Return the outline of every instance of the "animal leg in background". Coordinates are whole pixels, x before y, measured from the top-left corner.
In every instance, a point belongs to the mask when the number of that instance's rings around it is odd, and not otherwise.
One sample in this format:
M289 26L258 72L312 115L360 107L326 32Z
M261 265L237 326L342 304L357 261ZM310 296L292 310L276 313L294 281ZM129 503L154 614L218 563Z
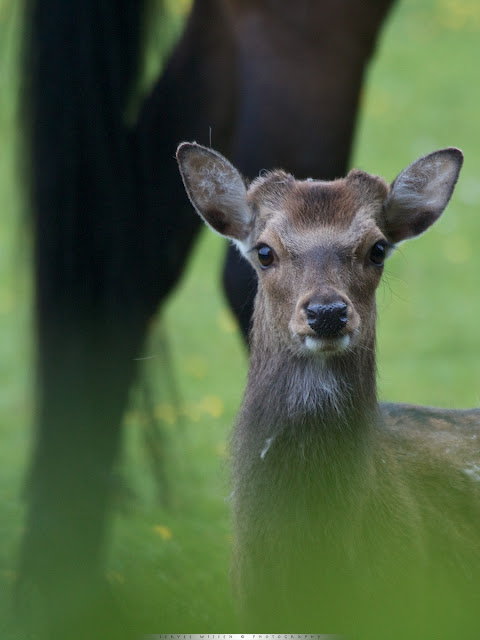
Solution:
M102 561L112 472L120 444L122 417L137 369L135 359L141 351L153 314L178 280L200 222L188 209L173 155L178 140L187 133L200 136L209 121L197 104L212 94L212 77L229 76L228 31L221 27L221 12L215 13L218 32L210 20L214 0L203 2L190 18L188 44L199 57L185 50L172 58L156 90L144 103L135 128L129 131L124 121L125 106L138 69L143 5L135 0L103 3L101 9L94 3L68 3L32 0L28 6L29 38L26 44L24 71L28 80L28 151L31 160L32 210L34 222L38 365L38 402L26 529L21 549L19 595L25 595L27 585L34 582L43 601L47 626L60 637L116 637L125 630L121 621L105 607ZM223 37L227 44L220 46L222 69L211 65ZM231 112L227 80L223 84L227 105L221 113ZM151 118L153 101L156 120Z
M272 3L265 0L253 3L240 0L230 0L231 16L237 52L238 95L230 156L242 174L251 179L257 176L260 170L279 166L301 178L315 176L329 180L345 174L349 160L358 108L359 97L366 69L373 53L378 36L393 0L371 0L364 2L341 0L335 3L335 11L327 0L306 1L293 3L288 0ZM223 278L225 292L245 337L248 333L256 287L256 278L249 264L235 256L236 248L228 246ZM224 154L226 149L218 147Z

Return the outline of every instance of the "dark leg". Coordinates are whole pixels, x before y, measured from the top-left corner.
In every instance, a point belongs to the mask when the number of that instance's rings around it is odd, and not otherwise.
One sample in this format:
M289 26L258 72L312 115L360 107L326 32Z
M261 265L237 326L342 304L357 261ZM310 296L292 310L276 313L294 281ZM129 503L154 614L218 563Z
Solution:
M253 305L257 287L257 280L255 272L247 261L242 257L237 249L229 244L227 251L223 271L223 287L229 304L238 321L241 332L247 344L253 311Z
M242 0L233 0L232 12L238 55L238 100L230 160L249 178L255 178L261 169L284 168L299 178L312 177L330 180L344 175L347 170L364 73L374 48L378 34L393 0L370 0L360 3L355 0L339 0L334 11L327 0L302 0L294 3L284 0L275 3L265 0L249 4ZM255 289L254 282L248 275L249 266L240 264L229 249L224 270L224 284L227 297L245 335Z
M56 0L32 0L29 9L29 34L26 45L25 74L28 80L27 149L31 162L32 206L35 237L36 301L38 356L38 403L26 530L21 551L19 596L36 587L49 638L119 638L130 635L119 615L109 606L102 578L102 557L105 544L112 470L120 445L121 419L136 370L135 362L155 310L177 281L200 223L186 199L174 160L175 147L184 138L208 139L210 125L215 143L225 135L225 120L231 116L232 97L228 30L222 22L221 0L201 0L195 6L186 34L163 76L142 109L135 130L129 133L123 121L125 106L137 68L143 5L136 0L67 2Z

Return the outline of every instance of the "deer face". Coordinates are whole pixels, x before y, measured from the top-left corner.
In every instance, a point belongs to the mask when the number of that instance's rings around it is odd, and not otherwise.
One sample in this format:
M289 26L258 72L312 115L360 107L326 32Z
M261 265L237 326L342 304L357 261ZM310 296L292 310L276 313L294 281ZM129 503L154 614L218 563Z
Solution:
M382 180L360 172L352 172L347 178L333 182L297 181L282 172L274 172L253 182L247 194L247 203L255 215L246 256L257 271L259 279L259 300L264 328L272 327L279 344L297 353L334 354L348 349L361 341L364 333L370 335L375 320L375 291L380 279L385 258L392 246L381 227L382 205L388 193L388 187Z
M259 287L255 312L256 325L277 349L287 349L302 357L340 355L356 347L367 347L373 343L375 327L375 292L381 277L384 261L397 243L424 232L441 214L451 196L462 162L462 153L455 148L438 151L415 162L399 175L391 187L382 179L357 170L351 171L345 178L329 182L311 180L299 181L281 171L275 171L255 180L248 189L239 173L227 160L212 150L193 144L184 144L179 147L177 156L186 188L192 202L207 224L219 233L233 240L258 273Z

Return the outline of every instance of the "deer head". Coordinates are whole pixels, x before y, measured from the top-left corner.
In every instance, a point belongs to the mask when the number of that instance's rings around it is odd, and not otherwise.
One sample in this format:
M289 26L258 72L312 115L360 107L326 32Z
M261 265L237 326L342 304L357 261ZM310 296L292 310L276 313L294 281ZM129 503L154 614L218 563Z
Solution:
M398 243L421 234L439 218L451 197L464 158L460 150L449 148L432 153L416 161L402 171L390 186L383 179L355 169L344 178L328 182L317 180L298 180L281 170L264 173L249 185L231 163L215 151L195 144L183 143L178 147L177 158L186 190L195 209L213 230L233 241L258 274L259 290L256 303L255 324L263 335L267 335L270 349L283 352L287 350L300 357L341 357L352 349L372 346L375 338L375 293L381 277L385 260Z

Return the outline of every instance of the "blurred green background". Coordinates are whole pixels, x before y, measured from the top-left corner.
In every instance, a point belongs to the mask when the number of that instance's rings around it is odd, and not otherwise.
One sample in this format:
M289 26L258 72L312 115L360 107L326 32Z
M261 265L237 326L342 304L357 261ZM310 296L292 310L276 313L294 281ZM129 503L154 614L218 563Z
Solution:
M231 617L228 571L231 538L229 521L227 440L242 394L247 364L246 353L220 290L220 266L225 247L219 238L204 232L192 256L186 276L155 326L145 352L144 373L137 389L132 392L132 407L125 418L124 451L118 470L131 492L131 499L113 512L110 543L106 553L106 575L121 603L134 613L140 632L227 632ZM389 263L378 296L379 317L378 328L379 391L382 399L461 408L480 405L480 290L480 143L478 62L480 51L480 4L475 0L399 0L387 23L365 85L352 165L391 179L416 157L445 146L459 146L465 153L465 165L451 203L440 222L422 238L401 246ZM0 551L0 638L20 639L10 623L8 593L15 580L16 554L22 530L24 507L21 495L32 439L33 409L33 364L31 282L31 241L24 205L25 186L22 182L17 98L21 5L13 0L0 0ZM146 67L146 78L155 74L164 45L177 37L190 2L166 2L169 19L152 39ZM153 414L161 429L166 484L161 500L145 443L152 418L142 405L145 388L153 401ZM171 380L162 376L166 348L171 362ZM195 318L182 312L185 307L195 310Z

